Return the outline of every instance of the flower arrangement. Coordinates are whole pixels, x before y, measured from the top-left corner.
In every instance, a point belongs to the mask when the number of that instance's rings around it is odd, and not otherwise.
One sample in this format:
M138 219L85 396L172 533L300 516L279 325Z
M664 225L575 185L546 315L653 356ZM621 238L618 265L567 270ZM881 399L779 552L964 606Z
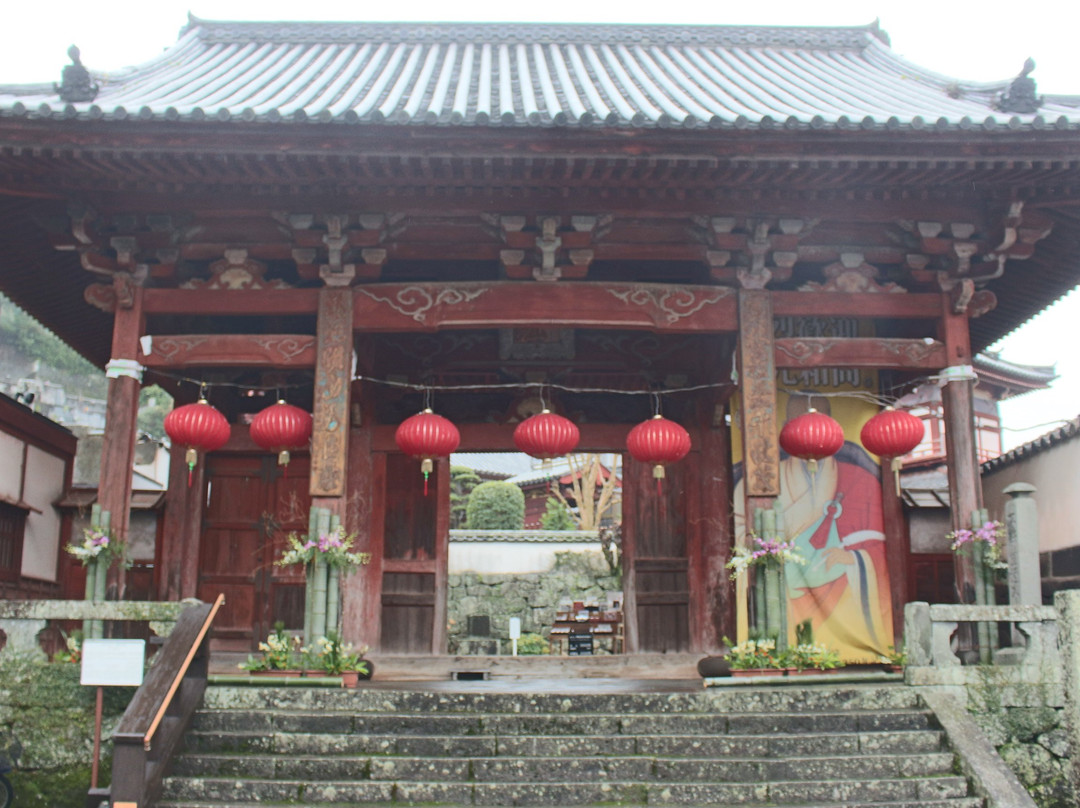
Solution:
M82 642L83 636L81 631L75 631L66 638L65 642L66 648L57 652L53 656L53 661L62 663L81 664L82 656Z
M238 666L241 670L254 671L279 671L300 669L301 661L307 653L307 649L303 647L299 637L290 636L285 630L283 622L278 622L265 642L260 642L258 647L262 654L261 658L249 655L247 660Z
M360 553L351 551L356 538L355 534L346 534L343 528L339 527L327 533L319 533L317 540L291 532L286 538L289 547L278 561L274 562L278 566L306 565L320 558L328 567L336 569L347 569L370 563L370 553Z
M110 530L93 527L86 527L83 532L83 541L77 544L69 544L64 547L65 551L72 555L85 566L92 562L102 562L106 567L111 566L114 561L118 561L126 567L130 566L130 562L126 556L126 548L124 543L115 538Z
M774 639L749 639L744 642L733 646L725 656L733 670L764 669L795 669L801 671L807 669L829 670L844 666L838 653L823 645L811 642L799 644L784 650L778 650ZM725 645L731 642L724 638Z
M731 668L737 670L770 668L781 669L787 667L782 658L782 654L777 652L775 639L749 639L731 647L725 658L729 661ZM722 642L730 646L730 641L725 637Z
M970 545L974 548L980 542L984 548L985 558L988 565L995 569L1007 569L1007 562L1002 558L1000 540L1005 538L1005 529L1003 524L996 520L988 520L979 527L972 529L961 529L948 533L946 538L951 541L951 549L955 552L960 552L966 545Z
M736 579L745 573L752 566L772 564L777 565L788 562L800 564L806 564L806 560L798 551L794 541L784 541L779 538L767 539L751 535L752 546L735 546L732 557L724 567L731 570L731 579Z
M335 675L355 671L366 677L370 672L369 663L362 658L367 649L366 645L356 650L351 643L343 643L337 632L330 632L328 636L318 637L308 650L308 659L311 666L328 674Z

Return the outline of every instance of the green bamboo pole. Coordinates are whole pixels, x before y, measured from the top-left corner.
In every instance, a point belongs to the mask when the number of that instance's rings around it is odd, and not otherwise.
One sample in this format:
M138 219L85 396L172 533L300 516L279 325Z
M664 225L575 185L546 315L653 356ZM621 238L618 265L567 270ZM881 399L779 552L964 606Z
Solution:
M329 568L328 572L326 620L326 626L327 634L338 631L340 603L340 570ZM340 517L336 514L332 514L329 525L331 533L340 527Z
M779 624L779 638L777 644L777 650L786 650L789 646L789 625L787 589L784 562L780 560L777 576L779 606L778 610ZM773 529L775 538L781 539L785 538L783 524L783 511L780 501L776 500L773 507L772 520Z
M749 570L752 578L754 605L755 609L754 618L754 625L759 636L764 637L767 632L766 618L765 585L762 569L753 567ZM753 516L754 534L758 536L762 536L763 522L762 508L755 508Z
M977 605L988 605L987 598L987 568L984 543L973 540L970 544L972 551L975 580L975 599ZM977 625L977 633L980 659L983 664L989 664L992 657L990 623L980 621ZM973 531L981 526L984 512L971 511L970 524Z
M93 601L105 601L107 593L107 579L109 564L105 563L100 559L95 562L94 591ZM100 527L103 531L108 532L111 524L111 515L109 511L100 510ZM99 639L104 637L104 622L100 620L93 621L92 636Z
M317 556L314 571L313 621L312 630L314 638L326 635L327 625L327 596L328 570L325 563L321 557ZM318 518L318 534L329 533L330 512L325 509L319 509Z
M85 583L85 600L93 602L96 589L96 561L90 560L83 566L86 574ZM91 530L99 528L101 521L101 511L100 504L96 503L91 507L90 526ZM83 638L93 638L94 620L84 620L82 626Z
M305 596L303 638L305 644L309 644L314 640L313 627L314 597L314 565L310 563L305 565ZM317 540L318 530L318 508L312 507L309 512L309 523L307 535L309 540Z

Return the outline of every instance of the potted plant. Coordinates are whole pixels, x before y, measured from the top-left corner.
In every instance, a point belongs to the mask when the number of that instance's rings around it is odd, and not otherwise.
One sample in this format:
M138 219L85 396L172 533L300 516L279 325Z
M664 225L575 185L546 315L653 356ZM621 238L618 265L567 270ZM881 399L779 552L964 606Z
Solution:
M318 637L308 650L308 654L315 668L324 675L341 677L343 687L356 687L359 679L370 679L373 672L373 665L362 657L368 648L365 646L355 650L351 643L343 643L337 632L331 632L328 636Z
M776 640L769 638L752 638L734 645L725 637L722 641L731 648L724 658L729 662L732 676L750 676L754 675L771 676L784 676L786 667L782 654L776 650Z
M306 652L299 638L290 635L285 631L284 624L280 621L275 623L274 630L264 642L259 643L260 656L249 655L247 660L237 667L256 675L270 675L292 677L300 676L301 661Z
M888 672L901 672L907 663L907 655L906 650L901 647L899 650L890 645L888 653L881 656L881 662L884 668Z

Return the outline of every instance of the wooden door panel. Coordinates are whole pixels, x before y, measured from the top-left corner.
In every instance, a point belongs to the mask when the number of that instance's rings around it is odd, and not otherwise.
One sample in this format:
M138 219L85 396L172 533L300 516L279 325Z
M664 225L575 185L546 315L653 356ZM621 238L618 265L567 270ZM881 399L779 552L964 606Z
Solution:
M300 629L303 622L303 570L274 566L286 546L288 532L306 532L310 500L308 492L308 458L294 455L286 476L271 455L213 455L207 462L208 499L200 543L198 597L210 601L220 593L226 594L226 606L215 624L215 647L242 651L254 648L280 619L288 629Z
M383 580L381 628L381 650L388 653L421 654L430 654L432 649L436 593L434 573L384 573Z
M650 466L628 459L624 464L624 568L627 572L625 586L629 620L635 624L627 629L635 650L643 652L684 652L690 650L690 611L687 508L686 484L690 478L692 457L668 467L659 493Z

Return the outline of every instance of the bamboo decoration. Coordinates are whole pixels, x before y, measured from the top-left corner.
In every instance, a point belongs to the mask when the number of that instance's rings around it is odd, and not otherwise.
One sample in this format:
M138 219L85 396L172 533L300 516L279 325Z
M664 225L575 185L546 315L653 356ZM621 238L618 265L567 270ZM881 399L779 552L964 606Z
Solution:
M338 630L340 583L341 570L337 569L328 569L328 575L326 597L326 636ZM332 514L329 526L331 532L335 531L340 525L340 517L336 514Z
M975 601L977 605L996 605L996 596L994 588L995 574L989 563L986 543L979 541L972 541L971 548L975 578ZM981 621L977 626L977 632L980 660L984 664L991 664L994 650L998 647L996 625ZM971 512L971 530L976 530L988 521L988 512L983 509Z
M107 565L94 558L86 563L85 599L91 601L102 601L106 600ZM95 503L91 508L90 528L99 530L108 531L111 521L109 512L101 510L100 504ZM83 638L99 639L104 637L104 623L100 620L83 620Z

